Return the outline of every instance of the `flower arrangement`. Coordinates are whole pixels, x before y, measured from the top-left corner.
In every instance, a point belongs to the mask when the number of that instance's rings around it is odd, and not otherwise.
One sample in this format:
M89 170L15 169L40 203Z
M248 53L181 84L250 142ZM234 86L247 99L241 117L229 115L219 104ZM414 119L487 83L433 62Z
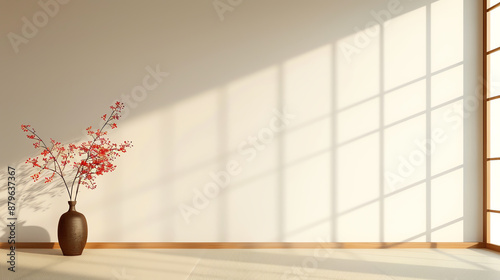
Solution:
M21 125L21 129L27 133L27 138L34 140L33 146L37 149L41 149L41 153L36 157L27 159L26 163L30 163L33 167L37 169L37 172L31 176L34 182L38 181L43 172L49 175L44 178L44 182L48 183L53 181L56 175L60 177L65 186L69 196L70 201L76 201L80 185L82 185L90 189L95 189L97 186L95 182L96 177L115 170L116 166L113 162L121 153L125 153L127 149L132 147L132 141L125 141L120 144L111 142L107 136L106 128L117 129L116 121L120 120L121 112L125 105L121 102L117 102L111 106L111 114L106 114L101 117L104 123L100 129L94 130L90 127L86 128L87 134L93 139L77 144L70 143L66 146L58 142L51 138L49 144L43 141L37 134L34 128L29 125ZM65 180L70 176L70 180Z

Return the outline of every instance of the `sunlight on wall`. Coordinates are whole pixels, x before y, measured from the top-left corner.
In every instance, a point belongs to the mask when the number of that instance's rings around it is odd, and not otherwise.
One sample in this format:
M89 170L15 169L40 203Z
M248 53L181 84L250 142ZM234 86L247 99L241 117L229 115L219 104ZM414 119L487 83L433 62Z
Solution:
M376 200L379 194L379 189L380 175L379 168L380 164L379 133L374 133L338 147L336 163L337 165L337 175L336 184L338 189L336 200L339 219L337 229L339 241L345 241L345 242L358 240L379 241L380 215L379 208L381 203ZM371 230L364 230L365 227Z
M165 196L173 196L169 200L169 208L164 210L170 215L174 216L172 226L176 231L171 233L175 240L189 240L197 235L203 240L212 240L218 238L218 228L220 220L220 214L217 208L218 200L207 206L203 214L198 217L198 222L187 224L179 215L176 203L191 201L195 194L194 189L202 191L204 186L209 182L208 174L213 170L217 170L221 163L221 156L224 150L220 145L222 120L220 119L221 101L224 97L222 91L218 89L211 89L177 103L170 109L173 119L171 129L168 124L164 127L173 131L173 138L171 146L172 155L169 159L172 170L165 170L165 174L171 172L171 177L162 183L162 187L171 190ZM204 232L200 237L199 232Z
M221 152L219 145L220 139L219 137L221 120L219 120L220 102L224 98L219 90L211 90L197 95L181 102L175 105L172 109L173 120L172 125L174 129L173 142L175 154L174 172L179 172L207 162L213 161ZM199 139L202 139L201 144Z
M395 124L405 119L424 112L426 107L426 82L422 80L401 88L389 92L385 95L384 102L384 121L385 125L390 125Z
M440 0L431 4L431 15L430 19L431 25L430 33L431 59L431 71L433 72L454 64L463 62L464 47L464 42L463 27L464 23L463 14L463 0Z
M319 237L327 241L348 242L465 241L465 190L478 188L464 183L464 176L479 176L479 170L467 170L464 166L464 125L467 118L478 119L480 114L474 104L472 91L464 86L466 80L476 83L476 77L464 77L472 72L464 61L464 0L439 0L416 4L385 21L368 28L335 27L319 41L293 52L283 45L283 53L248 71L235 71L236 75L202 86L175 100L149 99L164 103L124 121L119 129L110 134L116 141L133 140L134 147L117 161L118 170L99 179L97 191L82 190L77 208L87 216L91 230L88 241L187 242L317 242ZM227 177L227 184L208 196L204 193L209 185L221 179L229 161L238 161L242 173ZM283 111L293 116L280 132L269 132L270 122ZM183 205L190 207L189 222L178 209ZM347 54L345 47L354 43L357 51ZM500 134L492 134L492 141L500 140ZM56 240L55 231L49 231L52 241ZM218 70L220 60L210 66ZM39 213L30 217L43 217ZM27 210L26 215L37 211Z
M151 113L125 125L120 135L141 131L141 135L135 139L134 164L126 164L118 174L130 189L122 194L122 217L113 222L124 229L149 220L148 228L155 232L151 237L158 241L166 236L177 241L221 241L304 241L335 234L337 241L463 241L463 209L463 84L462 50L443 53L450 43L457 44L463 40L461 30L446 33L447 41L442 41L443 33L452 26L456 29L462 19L462 9L452 9L442 18L437 18L444 6L453 5L446 0L402 14L371 30L361 30L338 41L315 49L301 55L237 79L215 89L205 91L162 110ZM226 163L233 158L242 164L242 174L232 177L229 186L222 189L187 225L175 208L177 203L190 203L211 179L211 173L224 170ZM297 116L281 135L276 135L249 159L238 148L268 125L274 110L283 107ZM376 34L359 54L347 58L339 46L354 40L366 31ZM163 210L168 227L149 218L147 213ZM120 234L127 240L141 240L140 230ZM386 177L387 171L398 175L399 181L390 184ZM441 142L432 143L434 130L439 130ZM123 208L136 202L142 210ZM139 163L147 161L153 163L149 169ZM149 147L161 147L158 152ZM145 177L133 177L137 172Z
M346 108L375 97L379 94L381 81L380 74L380 28L378 25L371 28L363 29L344 38L339 39L336 45L336 77L334 77L335 85L338 91L346 93L336 95L337 105L338 109ZM359 39L360 52L349 52L346 46L351 46L353 41L355 46Z
M236 160L242 164L242 173L233 177L230 186L226 188L218 199L224 200L223 211L226 211L227 218L225 226L227 232L225 237L230 240L239 241L245 241L272 240L276 238L279 226L279 184L278 175L276 171L279 167L278 148L278 141L276 137L270 139L268 144L259 142L259 150L255 150L255 157L248 161L250 155L242 154L239 150L240 145L245 145L245 151L249 151L248 146L242 143L248 142L249 137L258 137L258 133L269 126L269 122L273 115L273 111L279 107L280 74L279 67L273 66L238 79L226 85L226 93L224 103L225 118L223 122L226 127L221 144L226 143L224 148L229 154L224 160ZM252 229L259 228L257 232Z
M290 167L288 167L284 173L285 197L284 195L285 207L284 213L285 217L284 223L285 237L284 241L314 240L320 236L324 236L330 231L330 224L328 220L330 216L330 189L329 172L328 168L330 159L329 154L324 154Z
M232 82L227 85L225 95L221 97L220 103L224 105L224 122L227 123L226 128L227 146L228 150L225 152L235 152L242 141L246 139L251 135L256 133L262 128L267 126L273 110L279 108L280 90L280 71L278 66L273 66L239 79Z
M331 144L330 140L331 122L331 70L332 52L330 46L324 46L287 61L283 65L283 103L293 112L297 114L297 118L290 126L283 136L284 155L281 155L284 162L283 171L283 192L284 235L285 241L312 240L329 232L330 226L328 219L331 215L330 210L330 155Z
M463 225L463 173L461 169L463 162L463 119L465 115L463 108L463 60L463 29L463 13L462 2L444 0L406 13L385 22L381 32L382 40L377 36L364 52L372 54L369 59L357 57L349 65L339 51L337 58L338 100L357 100L347 103L354 105L338 112L338 138L340 143L348 142L346 146L340 145L338 149L339 161L338 189L339 195L339 235L340 241L357 239L370 240L431 241L446 238L457 241L463 241L463 232L456 228ZM352 90L358 86L347 76L356 74L362 77L365 70L371 68L380 71L372 74L367 82L372 90L359 94ZM370 222L371 233L356 233L354 238L342 232L348 228L351 234L358 219ZM343 154L343 150L351 144L349 139L359 139L365 142ZM382 67L378 69L379 45L383 48ZM380 173L384 178L384 193L379 192ZM380 93L376 76L383 81L384 92ZM367 92L379 92L383 97L376 98ZM365 151L368 147L382 154L378 155ZM397 180L388 180L387 173L397 176ZM381 227L378 232L372 221L377 221ZM356 171L363 171L363 177L356 176ZM380 138L384 141L381 150L378 143ZM354 40L356 34L342 40ZM452 201L446 200L445 192L450 196ZM341 46L345 41L339 40L337 47ZM352 69L353 65L360 65L358 70ZM401 228L409 219L413 222ZM429 43L431 53L426 52ZM432 64L427 69L427 60ZM362 217L356 212L364 212ZM383 167L378 163L383 160Z
M439 137L440 141L436 141L437 137L431 138L432 145L427 145L429 150L434 149L432 150L431 169L431 175L434 176L443 172L445 172L457 167L461 167L464 162L463 155L464 144L463 143L463 117L461 117L463 113L463 102L460 100L439 108L432 111L431 118L431 131L442 130L442 137Z
M463 77L463 65L459 65L450 69L436 74L431 77L431 106L433 107L438 106L455 99L459 99L464 96L463 83L455 82L451 81L460 81Z
M293 128L317 119L321 117L329 116L331 113L332 64L332 54L331 47L328 45L320 47L309 52L288 60L283 63L283 72L282 76L283 86L283 95L284 105L289 106L297 111L298 117L289 128Z
M383 76L384 86L384 90L388 90L425 76L426 72L426 46L427 42L426 25L426 8L422 7L392 19L384 23L384 32L383 43L384 59L383 63L384 71Z
M446 242L450 240L461 241L464 239L463 229L463 215L464 207L463 203L464 199L463 190L464 186L463 181L463 171L461 168L432 180L431 185L431 204L432 214L431 227L436 230L432 232L432 240L438 242Z
M426 140L426 120L425 115L420 115L387 128L384 132L384 158L385 192L388 193L410 186L426 178L426 168L427 164L425 158L425 147L423 152L418 143ZM391 174L396 174L397 180L390 180L387 172L391 172Z
M224 197L227 202L226 207L227 211L227 239L232 241L251 242L258 242L262 240L268 240L273 241L278 240L279 225L279 215L281 210L277 202L281 199L279 194L278 185L279 181L278 176L267 171L266 174L241 183L235 183ZM256 232L254 228L260 228Z
M384 231L386 240L388 240L423 242L427 241L425 237L426 213L426 193L425 184L420 184L411 188L395 194L387 198L384 211L385 225Z
M354 140L378 129L379 127L381 115L379 104L380 102L379 98L372 99L350 108L343 110L338 113L338 143L348 143ZM343 93L348 94L348 91L339 90L339 94Z

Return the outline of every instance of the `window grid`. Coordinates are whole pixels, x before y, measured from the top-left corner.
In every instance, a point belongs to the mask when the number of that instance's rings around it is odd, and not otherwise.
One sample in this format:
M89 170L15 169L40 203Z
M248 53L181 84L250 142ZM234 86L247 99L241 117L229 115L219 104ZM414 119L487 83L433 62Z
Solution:
M496 93L492 97L490 94L491 84L490 73L491 65L490 56L500 51L500 46L493 46L494 48L490 50L490 22L491 12L500 9L500 2L491 5L489 0L483 0L483 75L484 79L483 90L483 242L491 245L491 233L496 228L500 226L495 223L494 225L490 224L491 220L490 216L496 214L500 214L500 209L491 209L490 195L492 191L491 187L491 166L490 162L499 161L500 157L491 157L490 150L490 115L491 109L490 102L500 98L500 93Z

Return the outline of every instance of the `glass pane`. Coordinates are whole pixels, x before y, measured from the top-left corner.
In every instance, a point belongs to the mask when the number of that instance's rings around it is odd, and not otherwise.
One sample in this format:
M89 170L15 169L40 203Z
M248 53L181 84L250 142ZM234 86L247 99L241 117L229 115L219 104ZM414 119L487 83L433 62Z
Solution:
M489 157L500 157L500 99L495 99L488 102L489 107L490 117L488 124L490 131L490 135L489 144L490 152Z
M495 9L488 13L489 35L489 43L488 50L494 49L500 47L500 7Z
M489 213L490 219L490 243L497 245L500 245L500 214L496 213L490 213L492 212Z
M500 210L500 161L490 161L489 163L490 185L490 209L495 210Z
M489 73L488 81L489 83L489 88L488 97L492 97L495 96L500 95L500 51L488 55Z
M499 3L500 3L500 0L488 0L489 4L488 2L488 8L489 8Z

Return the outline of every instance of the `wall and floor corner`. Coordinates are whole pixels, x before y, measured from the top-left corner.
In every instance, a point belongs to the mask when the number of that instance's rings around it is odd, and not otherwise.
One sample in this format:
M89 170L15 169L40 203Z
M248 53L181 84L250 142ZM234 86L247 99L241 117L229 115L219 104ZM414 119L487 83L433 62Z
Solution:
M66 142L84 138L84 128L95 124L113 101L122 99L129 108L118 130L110 135L115 140L132 140L135 147L118 161L118 170L99 179L97 189L82 191L76 208L89 219L89 242L482 242L481 119L482 62L481 57L482 1L452 0L407 0L223 1L14 1L0 0L0 83L3 87L0 122L2 130L0 189L1 242L5 242L7 166L18 169L19 242L56 242L57 219L68 208L63 187L31 182L29 168L22 162L35 151L20 129L21 124L31 123L43 137Z

